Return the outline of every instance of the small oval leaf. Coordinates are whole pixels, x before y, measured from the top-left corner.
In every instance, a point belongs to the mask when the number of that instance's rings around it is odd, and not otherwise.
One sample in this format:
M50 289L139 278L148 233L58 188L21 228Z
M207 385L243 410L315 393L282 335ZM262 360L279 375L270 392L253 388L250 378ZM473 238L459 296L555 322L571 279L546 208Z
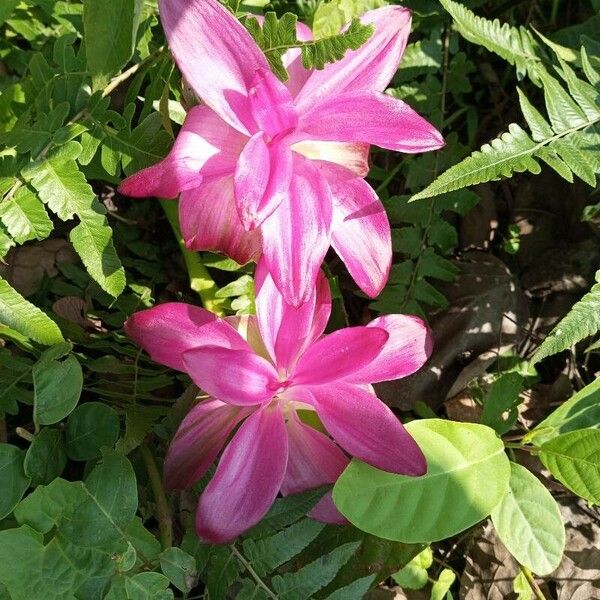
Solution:
M542 462L550 471L555 478L576 494L593 504L600 504L600 429L583 429L563 434L547 442L541 446L539 455Z
M557 568L561 560L565 544L565 529L558 506L551 494L537 478L525 468L515 463L511 463L511 474L509 484L509 491L492 513L492 521L501 540L517 561L538 575L547 575Z

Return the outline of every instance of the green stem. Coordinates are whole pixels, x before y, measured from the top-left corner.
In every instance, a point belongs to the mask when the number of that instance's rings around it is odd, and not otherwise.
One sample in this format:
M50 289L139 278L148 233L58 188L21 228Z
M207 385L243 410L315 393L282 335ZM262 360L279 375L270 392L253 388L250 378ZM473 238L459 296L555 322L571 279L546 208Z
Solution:
M545 596L535 580L530 570L522 565L519 565L521 571L527 581L537 600L546 600Z
M170 548L173 541L172 520L169 506L162 483L162 479L153 456L145 442L139 447L147 470L157 507L157 517L159 524L159 535L161 543L163 549Z
M186 247L180 229L178 215L178 207L176 202L161 200L160 202L175 235L185 262L189 277L191 289L198 293L205 308L221 317L224 313L223 307L225 300L216 297L216 293L219 289L217 285L202 262L198 253L189 251Z

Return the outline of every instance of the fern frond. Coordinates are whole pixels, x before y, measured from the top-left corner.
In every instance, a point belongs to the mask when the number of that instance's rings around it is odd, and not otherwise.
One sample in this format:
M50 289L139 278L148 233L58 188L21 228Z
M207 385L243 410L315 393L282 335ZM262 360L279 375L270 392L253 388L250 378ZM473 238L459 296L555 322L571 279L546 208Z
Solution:
M508 131L445 172L426 188L414 196L411 200L422 199L504 177L510 177L513 173L528 171L537 175L541 170L539 161L544 162L569 182L576 176L592 186L596 184L596 174L600 172L600 88L578 78L573 70L562 60L559 74L566 82L569 91L556 79L547 73L540 73L540 81L543 87L547 115L547 119L532 105L522 91L518 90L521 109L531 134L516 124L509 125Z
M547 357L558 353L569 348L584 339L600 332L600 269L596 273L596 282L588 293L578 302L572 308L569 312L555 327L539 347L533 357L532 362L536 363Z
M506 23L502 24L498 19L490 20L478 16L463 5L453 0L440 0L445 9L452 17L457 30L466 39L471 42L482 46L499 56L516 67L518 76L522 78L526 75L535 83L539 83L539 73L545 71L543 64L543 53L530 31L523 27L513 27Z
M274 12L266 12L262 27L255 18L246 18L243 23L265 55L271 68L280 80L287 81L288 74L283 63L283 55L291 48L301 48L303 66L308 69L323 69L325 65L342 59L348 50L356 50L368 40L374 31L372 26L363 24L356 17L345 30L337 34L310 41L299 41L296 36L296 26L297 16L291 13L285 13L279 19Z

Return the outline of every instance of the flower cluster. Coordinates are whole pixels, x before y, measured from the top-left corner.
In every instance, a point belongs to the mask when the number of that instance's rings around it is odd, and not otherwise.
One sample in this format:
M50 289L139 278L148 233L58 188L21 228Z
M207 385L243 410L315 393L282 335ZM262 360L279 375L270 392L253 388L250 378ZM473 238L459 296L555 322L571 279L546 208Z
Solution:
M258 522L266 513L279 492L289 494L335 482L352 456L388 471L410 475L422 475L427 468L422 453L392 412L375 396L371 383L408 376L423 365L432 348L427 326L417 317L393 315L377 318L365 327L351 327L323 336L331 308L330 290L319 266L332 245L361 289L375 297L386 283L392 258L389 222L381 202L366 181L369 145L410 153L439 149L444 143L438 131L403 102L383 93L395 72L407 42L411 15L405 8L390 6L365 13L361 21L373 25L374 33L363 46L317 72L303 68L298 48L289 50L283 60L291 78L284 84L271 72L265 56L239 21L217 0L159 0L160 14L172 53L182 73L202 103L190 109L170 154L161 162L126 179L119 188L123 194L139 197L179 198L180 223L187 248L223 252L242 264L255 259L256 316L219 318L202 308L172 302L135 314L126 324L126 332L158 362L185 372L212 398L198 404L183 421L170 447L165 464L166 484L174 490L194 485L221 453L216 473L200 497L196 528L201 539L217 543L229 541ZM313 510L310 516L332 522L343 521L328 495ZM313 33L300 23L297 38L310 41Z

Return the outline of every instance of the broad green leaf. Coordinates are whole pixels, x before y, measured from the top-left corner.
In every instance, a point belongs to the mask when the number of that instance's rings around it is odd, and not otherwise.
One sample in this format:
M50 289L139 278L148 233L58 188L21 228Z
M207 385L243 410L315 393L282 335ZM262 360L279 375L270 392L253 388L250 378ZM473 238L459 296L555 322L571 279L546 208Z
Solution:
M196 568L196 562L194 558L179 548L173 547L167 549L161 553L160 558L161 569L164 574L175 587L186 594L197 584L198 574Z
M95 90L101 89L108 81L111 76L115 74L128 62L134 51L141 10L143 6L143 0L83 0L84 7L83 14L86 56L88 68L93 80Z
M334 485L333 497L337 507L353 524L363 530L386 539L412 543L436 541L450 537L483 520L500 501L507 491L510 472L509 460L504 452L504 445L492 429L478 424L453 422L439 419L427 419L409 422L406 427L427 457L428 473L420 477L410 477L384 472L354 459Z
M13 600L74 600L73 592L87 580L94 577L102 576L109 577L114 570L114 564L108 553L76 547L59 537L55 537L44 547L42 537L26 525L16 529L0 531L0 582L6 586Z
M431 548L428 546L416 556L404 567L392 576L395 582L403 588L414 589L422 589L428 582L429 576L427 571L433 562L433 554Z
M62 360L50 358L55 349L50 348L33 367L34 396L34 418L37 424L48 425L58 422L71 413L79 400L83 385L83 376L81 367L76 357L72 353Z
M15 507L29 486L31 480L25 474L23 466L25 456L25 452L12 445L4 443L0 443L0 520L7 516Z
M20 2L20 0L4 0L0 6L0 25L4 23L6 19L10 17L13 11Z
M64 341L60 330L54 321L38 308L29 302L10 286L6 280L0 277L0 323L9 327L41 344L48 345L57 344Z
M133 404L125 407L125 433L123 437L118 440L116 447L118 451L126 455L139 446L151 430L154 424L158 421L160 417L165 415L165 411L162 407L146 406L138 404Z
M81 154L81 146L76 142L69 142L45 159L30 164L21 173L37 191L41 199L61 220L70 220L76 215L80 222L70 233L70 239L91 276L105 291L115 297L119 296L125 287L125 273L112 243L112 233L106 218L106 211L97 199L85 177L79 169L75 160Z
M83 482L71 482L58 478L46 486L39 486L30 494L19 503L14 512L17 522L22 525L27 525L45 535L53 528L58 526L63 518L69 519L74 510L87 498Z
M556 569L561 561L565 543L565 529L557 503L543 484L525 468L511 461L511 474L508 492L497 507L492 511L492 521L502 542L517 561L538 575L547 575Z
M126 596L128 600L173 600L173 592L168 589L169 583L169 579L160 573L150 572L136 574L132 578L125 577L125 586Z
M119 437L120 425L119 418L115 410L106 404L95 402L88 402L79 406L70 414L66 428L66 448L68 456L73 460L84 461L93 459L101 456L101 450L102 446L113 447Z
M561 434L576 430L600 427L600 377L575 394L567 401L562 404L544 420L536 426L528 436L532 443L538 446Z
M33 485L46 484L59 477L66 465L67 459L63 434L60 430L51 428L44 428L35 437L26 453L24 464L24 469L27 476L31 478Z
M274 576L272 580L272 587L282 600L308 600L314 597L315 593L327 585L335 576L340 569L351 557L360 545L359 541L343 545L298 570L297 572Z
M46 238L53 231L53 225L42 203L32 191L26 187L21 187L13 197L0 203L0 219L10 234L19 245L29 240L36 239L41 240Z
M541 446L539 456L544 465L548 468L554 477L576 494L593 504L600 504L600 429L582 429L563 434L550 440Z
M61 531L68 540L75 544L88 547L100 546L109 541L127 537L123 529L132 522L138 506L137 485L133 468L127 459L113 450L104 448L102 461L94 469L86 479L84 489L87 499L76 508L70 520L62 524Z

